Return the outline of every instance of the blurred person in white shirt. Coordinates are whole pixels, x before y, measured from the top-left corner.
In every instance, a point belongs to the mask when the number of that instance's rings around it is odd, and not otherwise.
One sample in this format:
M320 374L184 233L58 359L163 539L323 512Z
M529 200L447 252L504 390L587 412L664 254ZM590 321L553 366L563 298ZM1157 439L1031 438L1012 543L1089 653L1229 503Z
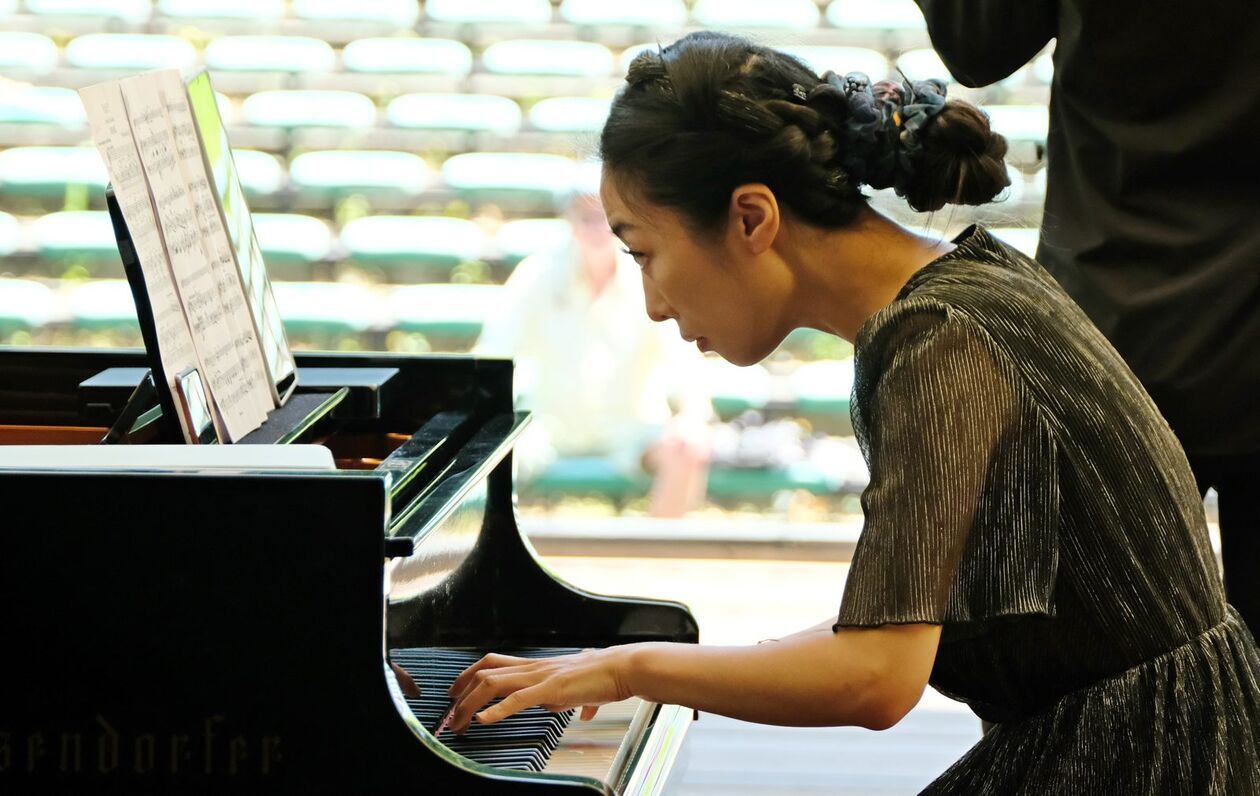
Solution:
M572 232L565 245L525 257L507 281L502 311L486 321L475 352L484 356L509 356L515 359L517 406L534 412L534 421L514 448L519 480L526 484L562 456L604 456L620 472L632 476L644 471L651 473L650 514L659 517L677 517L698 506L705 496L710 455L711 400L700 379L700 352L680 338L677 327L651 323L647 317L638 266L619 249L594 188L574 190L564 210Z

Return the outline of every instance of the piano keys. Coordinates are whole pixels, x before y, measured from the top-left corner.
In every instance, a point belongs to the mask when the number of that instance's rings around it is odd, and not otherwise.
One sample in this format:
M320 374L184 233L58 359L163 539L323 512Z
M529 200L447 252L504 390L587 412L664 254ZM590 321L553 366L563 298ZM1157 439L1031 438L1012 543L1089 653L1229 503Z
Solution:
M262 430L281 442L320 442L333 451L339 470L286 472L76 471L69 457L58 470L0 469L5 522L0 535L0 626L6 630L0 659L0 793L378 793L438 789L445 793L655 793L665 784L693 711L634 700L604 707L592 723L536 710L520 721L480 727L463 738L434 734L432 699L453 670L491 650L545 654L645 640L696 642L699 628L684 606L663 601L597 596L560 582L541 565L515 522L511 468L511 445L527 419L511 410L511 363L465 357L311 354L298 356L307 413ZM0 444L89 441L103 436L145 364L142 352L11 349L0 354ZM388 665L390 658L413 670L428 692L409 705Z

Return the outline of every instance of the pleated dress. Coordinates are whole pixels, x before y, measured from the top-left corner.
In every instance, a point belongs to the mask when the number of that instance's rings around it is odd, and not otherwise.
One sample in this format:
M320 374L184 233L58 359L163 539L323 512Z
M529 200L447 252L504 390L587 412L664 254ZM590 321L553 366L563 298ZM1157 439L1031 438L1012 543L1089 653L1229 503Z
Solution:
M852 410L855 430L872 477L862 499L866 519L844 591L837 628L926 622L943 625L930 685L997 725L923 792L931 794L1260 794L1260 654L1249 631L1225 600L1208 536L1200 495L1179 443L1143 388L1104 337L1041 266L974 226L956 239L957 247L914 274L893 302L870 318L858 332Z

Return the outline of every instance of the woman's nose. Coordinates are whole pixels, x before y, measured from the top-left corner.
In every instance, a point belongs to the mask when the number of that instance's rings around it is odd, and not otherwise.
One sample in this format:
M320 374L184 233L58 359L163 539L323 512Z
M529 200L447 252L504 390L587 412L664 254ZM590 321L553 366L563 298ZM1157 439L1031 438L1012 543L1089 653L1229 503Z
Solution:
M663 322L674 317L667 304L645 276L643 280L643 285L646 311L649 318L655 322Z

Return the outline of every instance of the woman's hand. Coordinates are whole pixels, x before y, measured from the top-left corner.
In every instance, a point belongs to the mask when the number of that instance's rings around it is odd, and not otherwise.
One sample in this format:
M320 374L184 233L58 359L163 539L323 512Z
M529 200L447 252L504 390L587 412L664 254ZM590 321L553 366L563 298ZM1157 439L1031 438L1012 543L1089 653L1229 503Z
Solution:
M453 704L447 726L457 733L463 732L474 718L479 723L494 723L530 707L540 706L553 712L582 707L581 720L593 719L599 705L624 700L633 695L626 686L627 670L633 645L603 649L589 650L577 654L539 659L489 654L459 675L449 689ZM503 700L487 709L486 704L501 696Z

